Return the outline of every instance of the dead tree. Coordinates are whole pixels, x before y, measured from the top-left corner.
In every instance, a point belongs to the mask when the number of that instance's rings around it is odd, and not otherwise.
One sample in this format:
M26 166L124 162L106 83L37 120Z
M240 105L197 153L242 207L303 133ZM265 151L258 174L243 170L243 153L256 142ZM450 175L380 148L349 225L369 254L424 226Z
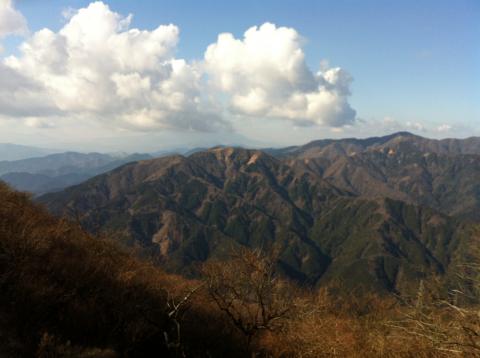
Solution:
M177 299L168 294L166 305L167 312L167 316L170 322L173 326L172 332L164 331L164 338L168 349L173 352L178 357L185 357L183 350L181 338L181 320L183 315L186 311L190 303L191 297L204 285L200 285L192 289L181 298Z
M240 330L246 338L248 347L250 347L253 338L260 330L273 330L278 327L281 319L285 317L292 307L293 297L291 286L285 281L280 279L276 273L276 259L271 255L266 255L259 250L250 250L242 248L231 254L227 260L211 262L205 265L203 271L207 284L208 292L215 303L228 317L236 328Z

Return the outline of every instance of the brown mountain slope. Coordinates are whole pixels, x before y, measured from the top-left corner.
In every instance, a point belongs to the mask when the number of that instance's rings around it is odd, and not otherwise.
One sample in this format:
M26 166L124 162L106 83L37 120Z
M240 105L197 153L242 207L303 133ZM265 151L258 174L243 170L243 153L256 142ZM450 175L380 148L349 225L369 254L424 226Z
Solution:
M372 150L379 150L387 148L410 150L434 153L442 155L452 155L469 154L480 155L480 137L474 137L459 139L450 138L438 140L426 138L407 132L398 132L387 136L362 139L353 138L316 140L304 145L275 149L268 149L267 151L275 156L288 157L295 157L302 159L317 157L325 157L323 158L335 157L339 155L350 155L361 152Z
M480 220L480 156L477 148L480 144L480 138L471 138L463 140L432 140L405 133L390 136L365 140L341 140L326 144L322 142L314 142L287 152L276 152L278 156L286 161L292 166L310 170L336 186L368 198L387 197L402 200L419 205L428 206L447 214L475 220Z
M312 262L319 276L325 269L326 261L318 247L308 239L308 229L312 223L312 213L322 211L326 202L337 199L342 192L316 176L305 172L296 172L281 162L261 152L230 148L220 148L198 153L186 158L179 156L141 162L124 167L68 190L63 194L45 196L42 200L54 213L79 212L85 225L89 228L98 227L116 232L131 244L140 242L143 246L157 248L159 256L170 268L187 272L189 267L196 262L205 260L211 255L229 249L233 242L251 246L271 246L278 241L288 242L300 251L310 253L310 258L306 263Z
M121 240L131 245L138 245L153 252L163 265L176 272L195 274L198 263L222 255L234 245L268 248L275 247L280 251L279 265L287 275L300 281L314 284L334 279L342 281L348 286L362 285L377 289L399 291L406 290L419 278L434 274L445 275L458 252L464 248L470 236L469 225L436 212L400 202L385 199L371 200L359 198L330 184L308 167L290 164L262 152L233 148L216 148L186 157L177 156L130 164L60 193L45 196L40 199L56 214L76 214L88 230L99 228L113 233Z

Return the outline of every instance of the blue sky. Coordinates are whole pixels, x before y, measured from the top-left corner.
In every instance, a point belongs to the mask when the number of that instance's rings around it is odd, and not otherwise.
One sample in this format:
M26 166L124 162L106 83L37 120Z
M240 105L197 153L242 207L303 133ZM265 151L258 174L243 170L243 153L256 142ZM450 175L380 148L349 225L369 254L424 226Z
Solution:
M379 129L377 123L386 119L394 124L392 129L407 129L435 137L479 135L480 123L480 2L475 0L443 1L286 1L143 1L106 1L112 10L123 15L134 14L130 28L152 30L161 24L174 24L180 29L179 42L175 49L175 57L189 61L202 60L207 46L216 42L219 33L228 32L240 40L247 28L267 22L295 29L304 40L302 44L306 63L312 72L318 71L321 60L327 60L331 67L341 67L352 76L350 104L361 123L331 130L321 126L316 129L295 126L295 130L302 133L290 140L294 142L308 141L312 134L316 137L377 135L389 131L390 127ZM70 8L77 9L88 6L89 1L69 1L51 0L42 2L30 0L18 0L14 6L26 19L31 34L45 27L57 32L68 22L61 13ZM26 38L17 36L9 36L3 40L4 56L11 54L20 55L16 48ZM276 144L281 141L250 131L240 131L241 137L255 137L258 142ZM289 131L289 124L280 121L273 132L284 133ZM258 127L259 132L270 130L263 121ZM288 136L275 135L289 145ZM435 131L442 126L449 131Z

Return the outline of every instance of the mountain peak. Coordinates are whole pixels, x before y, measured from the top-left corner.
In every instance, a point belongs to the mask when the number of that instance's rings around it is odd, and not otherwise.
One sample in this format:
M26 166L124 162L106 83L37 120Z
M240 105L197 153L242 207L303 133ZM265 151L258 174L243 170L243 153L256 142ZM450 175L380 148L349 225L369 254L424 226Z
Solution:
M386 136L389 137L397 137L401 136L406 137L419 137L419 136L410 132L406 131L398 131L400 132L391 133L393 134Z
M265 158L271 156L260 150L252 149L247 149L239 147L228 147L220 146L211 148L203 152L199 152L192 155L192 157L198 156L209 155L213 154L217 160L224 162L237 162L243 164L252 164L256 162L259 158Z
M400 131L381 137L379 137L377 142L373 144L378 145L380 145L389 143L393 142L395 143L407 141L426 140L433 141L435 140L430 140L420 136L407 131Z

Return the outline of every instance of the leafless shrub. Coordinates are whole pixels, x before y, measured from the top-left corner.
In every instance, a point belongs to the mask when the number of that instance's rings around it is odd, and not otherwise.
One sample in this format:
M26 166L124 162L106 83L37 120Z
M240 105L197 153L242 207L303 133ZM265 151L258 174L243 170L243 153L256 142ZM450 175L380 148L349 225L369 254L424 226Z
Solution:
M217 261L206 264L203 270L210 296L219 308L228 316L231 321L246 337L247 345L250 346L253 338L260 331L277 329L281 322L292 309L293 297L292 286L278 277L275 270L276 262L274 255L267 255L258 250L240 249L230 255L229 259L225 261Z

